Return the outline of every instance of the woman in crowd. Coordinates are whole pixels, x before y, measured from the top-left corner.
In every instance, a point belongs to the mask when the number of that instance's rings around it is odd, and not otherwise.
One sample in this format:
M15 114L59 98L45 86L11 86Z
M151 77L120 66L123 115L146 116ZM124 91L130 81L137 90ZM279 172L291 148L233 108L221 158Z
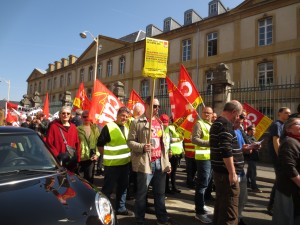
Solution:
M279 163L279 167L277 177L277 187L275 196L274 211L272 221L272 225L296 225L300 224L300 157L300 118L291 118L284 124L283 133L281 140L278 157Z
M75 125L69 122L71 114L71 108L68 106L63 106L60 111L58 119L51 122L48 132L46 140L51 150L56 157L63 162L68 162L67 168L74 172L77 168L77 164L80 160L80 146L77 129ZM70 153L71 150L75 150L76 157L72 157ZM67 146L70 150L68 152Z
M100 155L100 154L96 145L100 134L98 127L89 120L88 117L89 111L83 111L82 115L81 116L82 121L82 125L78 126L77 128L80 141L81 157L80 163L79 166L79 175L83 177L90 182L93 183L94 179L94 171L95 163Z

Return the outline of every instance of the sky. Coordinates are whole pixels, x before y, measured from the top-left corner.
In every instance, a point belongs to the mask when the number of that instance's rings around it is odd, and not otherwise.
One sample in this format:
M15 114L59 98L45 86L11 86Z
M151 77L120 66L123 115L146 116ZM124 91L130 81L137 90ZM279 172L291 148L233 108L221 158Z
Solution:
M20 101L23 95L27 93L27 79L35 68L46 70L49 63L53 63L71 55L80 56L94 40L89 36L85 39L80 38L79 33L88 30L95 36L102 35L117 39L140 30L146 31L146 25L153 24L162 30L163 28L163 20L168 17L171 17L183 26L184 14L186 10L193 9L203 18L208 17L208 4L211 0L154 0L150 1L136 0L111 0L107 1L101 0L1 0L0 9L0 100L8 99L8 83L10 83L9 101ZM224 6L232 9L241 4L244 0L221 0Z

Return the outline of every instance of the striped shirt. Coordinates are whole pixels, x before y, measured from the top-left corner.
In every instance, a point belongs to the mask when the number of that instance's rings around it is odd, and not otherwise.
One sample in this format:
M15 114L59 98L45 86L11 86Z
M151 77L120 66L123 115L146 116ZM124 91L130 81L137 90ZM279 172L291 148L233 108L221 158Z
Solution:
M233 128L233 124L224 117L218 117L216 121L212 125L210 131L210 139L211 161L212 169L217 172L224 173L228 173L227 169L223 160L225 158L233 157L234 164L237 175L243 170L244 162L243 154L240 148Z

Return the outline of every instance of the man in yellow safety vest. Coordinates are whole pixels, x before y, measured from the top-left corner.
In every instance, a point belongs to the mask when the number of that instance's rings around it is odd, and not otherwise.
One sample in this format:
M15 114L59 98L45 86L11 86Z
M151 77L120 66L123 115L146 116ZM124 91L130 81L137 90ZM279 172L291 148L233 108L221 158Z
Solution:
M110 197L115 187L116 187L116 198L115 209L117 215L126 215L131 216L134 214L132 212L127 210L125 205L126 199L127 189L129 181L130 161L131 156L131 152L127 144L128 133L128 129L125 125L127 121L130 114L130 110L126 107L121 107L118 111L116 121L111 122L105 125L102 130L97 144L99 150L102 155L103 153L104 177L104 181L102 191L109 199Z
M205 206L205 199L204 201L205 192L208 186L209 182L211 178L211 169L209 141L209 133L211 125L211 121L213 113L212 107L204 107L202 110L202 119L199 120L194 124L192 134L192 143L196 145L195 152L195 157L197 168L197 173L195 195L195 206L196 214L195 218L206 224L213 221L206 215L209 213Z

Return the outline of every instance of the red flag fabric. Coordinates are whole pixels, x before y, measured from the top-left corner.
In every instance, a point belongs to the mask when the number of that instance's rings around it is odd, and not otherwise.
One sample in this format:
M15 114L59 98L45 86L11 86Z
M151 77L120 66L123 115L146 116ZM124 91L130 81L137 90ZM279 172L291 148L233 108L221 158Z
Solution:
M168 91L170 100L171 109L173 118L173 123L176 128L177 132L187 139L190 139L191 134L193 125L195 124L198 118L198 114L195 109L183 95L170 79L167 76L166 79L168 87Z
M12 109L18 110L18 105L10 102L7 102L7 109L13 110Z
M98 80L95 80L94 85L94 91L92 97L91 105L89 113L89 119L93 122L99 124L103 127L106 123L117 120L116 119L119 108L123 106L123 103L104 85Z
M192 105L195 109L203 102L202 98L199 93L190 76L183 65L181 65L179 79L178 84L178 88L183 95Z
M264 133L266 131L273 121L269 118L257 110L246 103L244 103L243 108L246 112L247 114L245 122L245 126L247 127L248 126L253 125L256 127L256 131L254 137L258 140Z
M48 93L47 91L46 96L43 108L43 112L45 116L46 119L49 119L49 98L48 100L49 96L48 98Z
M7 112L6 121L6 122L11 123L17 122L18 118L17 117L12 115L11 112Z
M87 96L86 92L84 88L84 84L81 82L78 90L74 99L73 104L73 111L76 111L76 109L89 110L90 108L90 101Z
M145 104L141 97L138 94L133 88L132 90L129 97L127 105L128 109L132 111L135 105L138 104L142 104L144 107L145 110Z

